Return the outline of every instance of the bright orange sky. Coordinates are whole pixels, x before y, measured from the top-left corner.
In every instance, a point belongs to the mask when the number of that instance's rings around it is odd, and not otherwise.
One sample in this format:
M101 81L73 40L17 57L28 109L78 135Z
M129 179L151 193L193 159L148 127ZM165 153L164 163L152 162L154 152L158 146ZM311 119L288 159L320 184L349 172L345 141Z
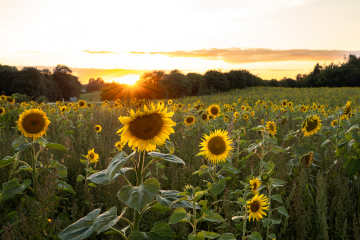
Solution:
M64 64L71 68L84 84L92 77L101 77L107 81L128 81L148 70L161 69L165 70L180 69L185 73L190 72L204 73L207 69L222 68L224 72L233 69L246 69L264 79L289 77L294 78L297 74L310 72L316 63L342 62L350 53L360 56L360 34L358 30L360 22L360 0L255 0L194 0L172 1L165 0L113 1L74 1L16 0L0 0L0 64L16 66L45 66L51 69L58 64ZM128 78L119 78L126 74Z

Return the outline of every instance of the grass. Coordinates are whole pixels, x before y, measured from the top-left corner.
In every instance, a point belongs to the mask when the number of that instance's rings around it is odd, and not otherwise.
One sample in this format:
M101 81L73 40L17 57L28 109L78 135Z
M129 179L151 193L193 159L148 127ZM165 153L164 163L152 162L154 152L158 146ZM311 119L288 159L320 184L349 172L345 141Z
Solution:
M101 94L102 91L92 91L94 92L85 93L81 94L79 98L80 100L84 100L88 102L99 102L101 98L100 94Z

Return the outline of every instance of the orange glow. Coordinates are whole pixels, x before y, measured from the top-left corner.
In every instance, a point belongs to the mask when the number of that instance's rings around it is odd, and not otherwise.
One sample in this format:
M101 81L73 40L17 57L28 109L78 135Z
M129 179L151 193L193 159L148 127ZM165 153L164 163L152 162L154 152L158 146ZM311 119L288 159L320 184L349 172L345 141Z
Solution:
M125 84L132 85L136 83L136 81L138 81L140 77L140 75L136 75L130 74L132 75L125 75L125 76L113 79L112 80L116 82L121 84Z

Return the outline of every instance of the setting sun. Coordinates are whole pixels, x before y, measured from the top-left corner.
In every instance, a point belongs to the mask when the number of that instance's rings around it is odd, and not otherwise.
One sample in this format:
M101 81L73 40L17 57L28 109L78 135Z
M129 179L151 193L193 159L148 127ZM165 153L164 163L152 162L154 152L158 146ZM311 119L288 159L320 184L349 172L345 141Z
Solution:
M132 75L125 75L125 76L113 79L112 80L118 83L122 84L126 84L130 85L135 84L135 82L139 80L140 76L141 75L136 75L130 74Z

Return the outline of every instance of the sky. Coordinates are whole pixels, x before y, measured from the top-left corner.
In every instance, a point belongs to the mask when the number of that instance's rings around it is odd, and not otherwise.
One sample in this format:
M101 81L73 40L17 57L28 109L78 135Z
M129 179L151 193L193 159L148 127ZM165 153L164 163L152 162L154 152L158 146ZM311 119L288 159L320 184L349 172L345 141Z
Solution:
M227 71L234 69L245 69L264 79L281 79L285 77L295 78L298 73L309 73L317 62L323 64L344 62L344 56L351 54L360 55L360 0L183 0L179 1L159 0L143 0L131 1L117 0L87 1L73 0L0 0L0 64L16 66L20 69L25 66L53 69L57 64L63 64L71 68L83 84L91 78L101 77L106 81L113 81L129 83L147 71L180 69L183 73L194 72L203 73L210 69L220 69Z

